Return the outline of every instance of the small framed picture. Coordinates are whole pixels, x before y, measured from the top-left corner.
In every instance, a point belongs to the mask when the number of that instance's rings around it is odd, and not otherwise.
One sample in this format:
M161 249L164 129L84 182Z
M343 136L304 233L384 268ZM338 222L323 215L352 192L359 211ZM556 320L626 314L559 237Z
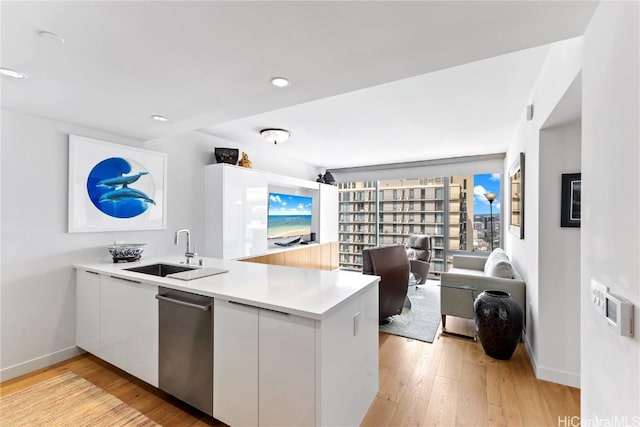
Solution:
M581 173L575 173L571 174L562 174L562 185L561 208L561 227L580 227L581 217Z

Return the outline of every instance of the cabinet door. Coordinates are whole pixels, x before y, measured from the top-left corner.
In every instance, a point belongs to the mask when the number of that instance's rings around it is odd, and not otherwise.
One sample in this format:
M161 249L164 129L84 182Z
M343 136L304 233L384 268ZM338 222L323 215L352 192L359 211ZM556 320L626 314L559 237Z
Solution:
M100 275L96 273L80 270L76 270L76 345L81 348L93 354L98 354L99 350L99 312L100 290Z
M100 349L97 355L104 360L126 371L126 354L128 322L128 313L132 310L128 307L128 303L125 287L126 282L124 280L102 275L100 282L100 307L99 311L100 325Z
M321 243L326 243L336 241L339 239L338 232L339 206L338 187L336 186L321 184L319 192L320 198L320 223L318 241Z
M259 424L263 426L283 425L308 426L315 425L316 415L316 383L315 350L316 322L313 320L266 310L260 310L259 329Z
M159 335L158 322L158 302L155 297L157 293L157 287L145 284L125 283L125 287L127 295L127 306L129 310L127 314L128 322L127 330L126 370L136 377L156 387L158 386Z
M155 386L158 386L158 308L156 299L157 287L103 275L100 284L100 350L98 356L110 363Z
M214 389L213 393L214 399L213 416L227 424L241 426L258 426L258 325L259 317L257 308L235 304L217 298L214 302Z
M266 173L232 166L224 165L223 186L224 184L223 199L219 201L223 206L223 259L232 259L265 253L267 249L267 202L268 198Z
M205 187L206 194L205 201L205 250L202 254L218 258L231 259L266 253L267 249L267 175L263 172L226 164L215 164L206 166L205 173L206 178Z

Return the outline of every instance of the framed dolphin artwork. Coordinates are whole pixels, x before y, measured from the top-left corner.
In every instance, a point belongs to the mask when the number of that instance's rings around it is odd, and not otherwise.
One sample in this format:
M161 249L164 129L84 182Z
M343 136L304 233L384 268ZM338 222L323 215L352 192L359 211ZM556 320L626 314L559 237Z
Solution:
M75 135L69 135L69 184L68 207L68 233L164 229L166 228L166 172L167 154Z

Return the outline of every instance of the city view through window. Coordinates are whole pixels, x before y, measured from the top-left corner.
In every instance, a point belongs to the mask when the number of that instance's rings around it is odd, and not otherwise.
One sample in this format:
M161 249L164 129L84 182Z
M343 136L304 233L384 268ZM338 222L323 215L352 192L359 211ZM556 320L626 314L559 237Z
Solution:
M339 261L342 268L358 270L362 269L362 250L370 247L400 244L406 244L411 234L426 234L433 237L433 246L431 274L436 275L448 269L453 253L460 251L467 252L487 252L501 245L501 173L443 177L412 178L377 181L344 182L339 184ZM495 198L490 204L488 195L493 194Z

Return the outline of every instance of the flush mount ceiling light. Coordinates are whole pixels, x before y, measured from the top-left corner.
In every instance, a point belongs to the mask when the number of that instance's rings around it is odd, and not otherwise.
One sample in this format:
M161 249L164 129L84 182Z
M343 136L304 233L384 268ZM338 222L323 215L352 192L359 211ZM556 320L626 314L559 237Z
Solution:
M26 79L27 75L23 73L11 69L5 68L0 68L0 74L11 78L18 79Z
M150 116L152 119L160 122L166 122L167 120L167 118L161 115L154 115Z
M289 80L283 77L275 77L270 80L270 81L272 85L279 87L285 87L289 85Z
M38 33L42 39L55 41L60 43L64 43L65 41L63 37L55 33L47 31L39 31Z
M284 142L288 140L290 136L290 132L288 130L276 128L270 128L266 129L260 130L260 134L268 141L276 144Z

